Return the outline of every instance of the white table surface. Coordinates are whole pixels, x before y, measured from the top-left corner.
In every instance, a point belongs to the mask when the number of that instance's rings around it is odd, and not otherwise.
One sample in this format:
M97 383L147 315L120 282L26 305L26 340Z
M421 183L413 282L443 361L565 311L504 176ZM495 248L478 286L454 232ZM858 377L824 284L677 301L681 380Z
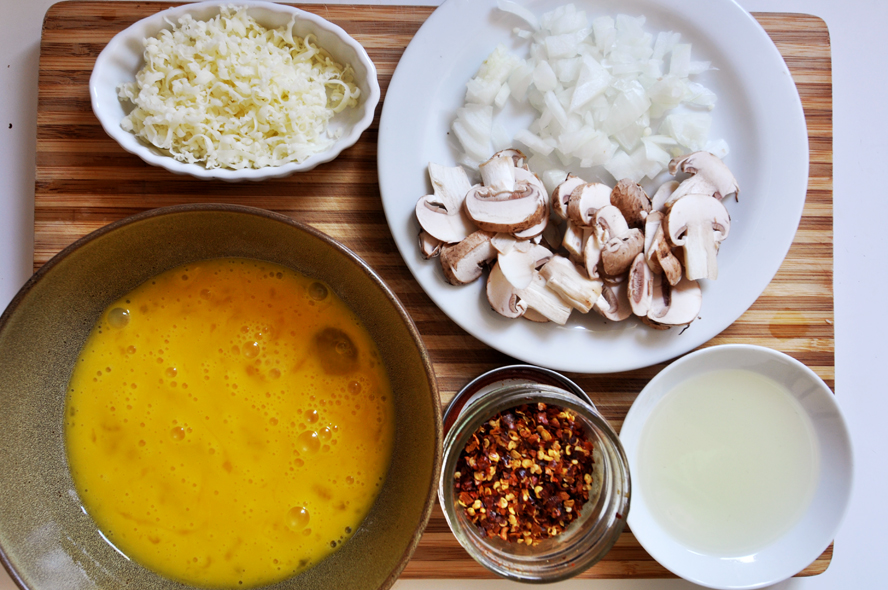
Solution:
M836 395L850 425L855 451L856 477L850 510L836 539L832 564L824 574L808 578L794 578L773 587L788 590L874 590L888 587L888 575L882 569L888 544L888 467L881 453L888 450L888 388L882 379L888 362L886 298L888 291L888 266L883 248L888 241L878 217L888 198L882 173L888 166L888 130L884 106L888 101L888 36L884 35L888 17L888 3L884 0L739 0L748 11L809 13L823 18L829 27L832 44L834 157L834 258ZM55 0L0 0L0 138L0 308L4 308L32 272L38 60L42 18ZM698 587L680 580L574 580L550 586L559 589L620 590L678 590ZM518 584L502 581L401 580L395 584L398 590L434 590L459 586L461 590L515 588ZM328 4L343 3L438 5L440 0L328 0ZM0 590L11 590L17 587L0 569Z

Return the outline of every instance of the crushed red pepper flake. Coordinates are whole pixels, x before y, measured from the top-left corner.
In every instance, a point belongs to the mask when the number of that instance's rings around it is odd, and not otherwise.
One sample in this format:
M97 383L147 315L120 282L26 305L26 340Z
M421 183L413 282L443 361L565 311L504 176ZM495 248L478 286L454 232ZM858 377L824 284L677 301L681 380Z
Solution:
M455 494L458 503L470 520L488 537L498 537L506 541L534 545L545 539L559 535L579 516L593 486L593 445L573 411L544 403L519 405L495 416L480 426L472 436L458 459L454 477Z

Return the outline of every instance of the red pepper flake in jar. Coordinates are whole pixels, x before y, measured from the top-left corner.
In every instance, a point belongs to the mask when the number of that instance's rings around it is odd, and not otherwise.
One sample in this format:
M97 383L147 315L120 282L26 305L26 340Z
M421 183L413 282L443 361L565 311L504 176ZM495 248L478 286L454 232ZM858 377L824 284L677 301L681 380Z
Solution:
M543 403L521 405L500 413L481 425L471 438L458 459L454 476L455 496L468 517L486 536L531 545L560 534L575 520L595 487L594 448L576 414L571 410Z

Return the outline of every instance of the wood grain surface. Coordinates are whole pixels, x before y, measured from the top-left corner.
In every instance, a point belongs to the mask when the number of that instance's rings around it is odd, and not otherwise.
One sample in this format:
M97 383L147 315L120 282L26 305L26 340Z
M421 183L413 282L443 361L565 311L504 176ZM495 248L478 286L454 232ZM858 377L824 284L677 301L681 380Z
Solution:
M181 177L148 165L122 149L104 133L91 110L87 85L95 58L112 36L132 23L174 3L86 2L76 0L51 6L44 20L39 68L35 205L35 270L74 240L115 220L155 207L196 202L238 203L269 209L303 221L339 240L368 262L394 290L417 324L433 361L443 405L476 374L515 361L469 336L435 307L413 278L396 249L382 211L376 169L378 115L358 143L335 160L306 173L260 183L232 184ZM809 187L802 220L787 258L766 291L739 320L704 346L728 343L758 344L786 352L814 370L832 388L834 384L832 201L832 94L829 32L823 20L805 14L755 14L784 57L800 92L806 116L810 149ZM403 49L434 8L428 7L300 5L339 25L364 45L377 67L383 95ZM437 506L415 555L403 573L404 578L486 578L494 576L475 563L457 543ZM589 392L597 406L618 430L636 394L664 365L610 375L567 375ZM671 577L670 573L654 561L627 530L607 557L581 576L586 578ZM827 569L832 555L831 547L799 575L815 575Z

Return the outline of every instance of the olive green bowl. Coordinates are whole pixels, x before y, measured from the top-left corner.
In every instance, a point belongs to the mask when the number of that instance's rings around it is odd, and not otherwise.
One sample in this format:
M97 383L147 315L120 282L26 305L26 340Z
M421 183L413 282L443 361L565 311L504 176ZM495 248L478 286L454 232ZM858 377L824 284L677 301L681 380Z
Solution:
M396 432L391 468L373 508L354 535L336 552L311 569L265 589L390 588L414 551L431 512L440 466L442 433L438 393L431 364L416 328L399 301L373 270L352 252L320 232L280 215L254 208L226 205L188 205L153 210L116 222L77 241L47 263L23 287L0 318L0 557L13 579L24 589L181 589L187 587L160 576L127 559L103 539L90 517L83 511L68 470L63 433L63 415L67 385L75 360L94 323L107 305L155 275L182 264L217 257L245 257L278 263L326 282L356 312L380 348L391 382L396 406Z

